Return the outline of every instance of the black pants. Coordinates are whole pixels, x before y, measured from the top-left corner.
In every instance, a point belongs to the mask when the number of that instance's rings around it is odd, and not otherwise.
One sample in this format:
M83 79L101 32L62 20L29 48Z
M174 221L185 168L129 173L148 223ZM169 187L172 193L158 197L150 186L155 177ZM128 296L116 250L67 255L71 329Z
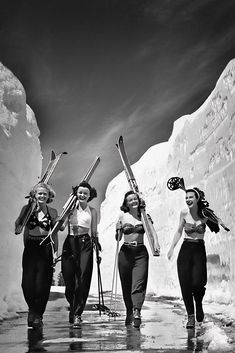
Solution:
M126 246L128 245L122 245L119 254L118 261L118 265L121 283L123 295L123 297L127 312L131 312L133 308L141 310L145 297L147 284L148 274L148 266L149 256L145 245L141 245L136 247Z
M178 256L177 263L178 274L182 295L183 299L186 309L188 315L194 314L194 307L193 296L196 302L201 303L205 293L205 286L207 282L207 271L206 262L207 262L204 242L190 242L184 241L182 245Z
M70 236L68 235L65 241L63 246L62 259L62 272L65 284L65 294L66 298L70 305L70 310L76 315L81 315L85 307L89 292L90 288L93 266L93 248L91 240L88 235L82 238Z
M22 282L22 288L25 300L30 310L42 317L45 311L46 307L49 298L51 283L52 285L53 271L53 260L52 249L51 244L47 244L39 245L40 241L32 240L27 239L25 244L25 248L24 248L22 265L23 269Z

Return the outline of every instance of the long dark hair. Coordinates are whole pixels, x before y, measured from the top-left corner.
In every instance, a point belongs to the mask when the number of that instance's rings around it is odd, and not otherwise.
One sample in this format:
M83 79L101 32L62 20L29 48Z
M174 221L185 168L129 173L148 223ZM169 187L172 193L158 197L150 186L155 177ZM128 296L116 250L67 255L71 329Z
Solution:
M204 214L203 216L203 211L204 209L209 207L209 203L205 198L205 192L196 187L192 187L194 188L187 189L186 192L194 192L195 195L197 200L198 210L198 216L201 218L205 218ZM219 232L220 228L219 229L219 224L211 221L209 218L206 223L206 224L209 228L211 231L216 233Z
M89 189L90 193L90 195L87 201L88 202L97 197L97 192L95 188L94 187L90 187L92 186L88 183L89 182L83 181L78 185L78 189L80 186L88 189Z
M129 207L127 205L127 198L128 196L134 194L132 195L136 195L139 202L137 213L139 220L141 217L141 202L140 198L138 194L131 190L125 193L123 202L120 208L124 213L126 213L130 211Z

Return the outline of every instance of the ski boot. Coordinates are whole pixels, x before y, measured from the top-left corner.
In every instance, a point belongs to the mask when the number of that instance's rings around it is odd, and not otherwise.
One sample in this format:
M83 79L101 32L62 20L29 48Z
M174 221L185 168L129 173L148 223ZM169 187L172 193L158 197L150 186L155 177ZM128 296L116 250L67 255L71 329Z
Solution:
M193 313L192 315L188 315L188 320L186 326L187 329L191 329L195 327L195 316Z
M134 311L134 317L133 315L134 319L134 324L132 325L136 328L139 328L141 323L141 318L140 309L137 309L137 307Z
M81 316L77 315L75 315L73 326L74 329L80 329L81 327L81 323L82 321Z
M32 325L33 328L38 329L42 328L43 324L42 317L40 315L36 314L35 313L34 319Z

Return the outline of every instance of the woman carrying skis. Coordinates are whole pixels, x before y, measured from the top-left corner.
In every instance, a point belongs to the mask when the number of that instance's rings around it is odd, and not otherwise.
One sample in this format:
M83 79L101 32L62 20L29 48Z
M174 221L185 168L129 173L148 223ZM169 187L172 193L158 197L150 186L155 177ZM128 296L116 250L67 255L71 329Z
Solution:
M66 223L68 223L68 235L65 240L62 253L62 272L65 284L65 296L70 305L69 318L69 322L73 324L73 328L80 328L82 319L81 318L89 293L93 267L93 239L98 243L97 234L97 211L87 203L97 196L96 190L90 186L91 185L84 181L79 184L77 191L77 202L75 207L70 214Z
M48 206L47 204L52 202L55 196L55 193L49 185L44 183L39 183L34 186L30 193L31 197L36 199L37 206L36 207L25 226L24 233L24 248L22 266L23 266L22 283L22 288L25 300L28 306L28 327L41 328L43 324L43 317L49 297L50 289L52 283L53 273L53 259L58 248L58 238L56 234L53 238L54 244L51 243L50 238L41 245L40 243L53 227L56 221L57 215L57 210ZM27 205L24 205L20 214L15 223L16 233L17 235L17 228L21 222L22 216L25 212Z
M131 325L133 321L134 327L139 327L141 323L141 309L145 298L148 275L148 267L149 257L148 252L144 244L144 235L145 231L141 219L141 206L143 206L139 197L134 191L129 191L125 194L122 206L120 208L122 212L119 217L116 227L116 240L119 241L123 233L124 242L120 249L118 257L118 265L124 301L126 309L126 316L125 325ZM159 246L156 239L156 248L160 247Z
M196 187L189 189L185 190L186 194L186 203L189 209L183 209L180 214L179 225L173 239L172 244L167 255L169 260L172 258L174 250L184 231L184 240L178 255L177 264L178 275L183 299L186 309L188 317L186 328L195 328L195 314L194 303L195 301L196 315L197 322L202 322L204 318L204 314L202 305L202 301L205 294L207 279L207 263L204 239L207 224L211 231L216 233L220 231L219 222L227 231L229 230L215 215L213 211L207 208L209 204L205 199L205 193Z

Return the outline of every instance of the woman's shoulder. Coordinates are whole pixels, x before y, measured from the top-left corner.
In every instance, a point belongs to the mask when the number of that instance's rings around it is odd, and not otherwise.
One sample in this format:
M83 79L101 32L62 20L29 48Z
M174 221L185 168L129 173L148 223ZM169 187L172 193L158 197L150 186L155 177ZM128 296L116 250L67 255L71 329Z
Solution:
M188 215L188 209L185 208L181 210L180 214L181 216L185 216Z
M24 211L29 205L30 204L26 204L22 206L21 211Z
M56 209L52 207L47 205L48 211L52 218L53 217L57 217L58 214L57 209Z
M122 211L120 211L118 216L118 220L120 221L124 221L123 220L125 217L126 213Z
M97 212L95 208L89 205L88 208L92 214L97 214Z

